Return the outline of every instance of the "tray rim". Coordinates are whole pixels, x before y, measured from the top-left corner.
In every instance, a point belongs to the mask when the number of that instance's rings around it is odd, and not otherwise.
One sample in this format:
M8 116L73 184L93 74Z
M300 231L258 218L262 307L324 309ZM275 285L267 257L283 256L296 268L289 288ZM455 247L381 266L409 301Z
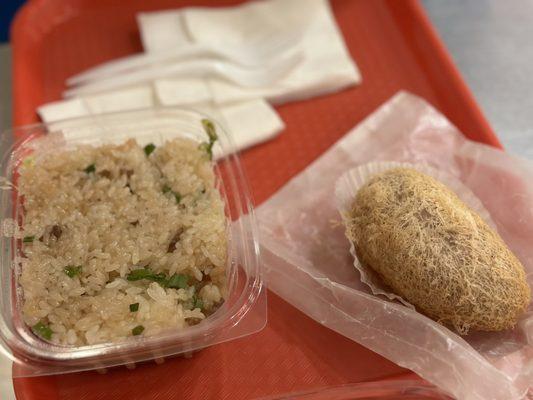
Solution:
M501 143L480 108L449 53L424 9L420 0L405 0L401 6L394 5L395 0L384 0L389 8L403 8L403 13L412 15L420 25L421 29L426 32L427 38L431 43L440 63L449 73L450 82L453 86L453 91L457 93L466 104L471 113L474 121L483 137L483 142L502 149ZM24 74L18 72L16 67L20 62L20 58L18 38L25 35L23 26L34 17L36 12L35 8L46 6L47 0L29 0L18 11L10 28L10 38L13 49L13 61L12 65L13 83L13 114L14 128L20 125L37 123L38 119L34 111L32 118L28 118L22 106L24 102L18 95L20 85L24 85ZM55 382L45 383L46 377L34 378L35 384L34 388L24 384L24 380L14 379L14 388L17 398L29 398L36 395L43 396L46 392L46 398L57 398L58 391ZM411 371L391 375L380 380L385 381L392 379L414 379L426 382Z

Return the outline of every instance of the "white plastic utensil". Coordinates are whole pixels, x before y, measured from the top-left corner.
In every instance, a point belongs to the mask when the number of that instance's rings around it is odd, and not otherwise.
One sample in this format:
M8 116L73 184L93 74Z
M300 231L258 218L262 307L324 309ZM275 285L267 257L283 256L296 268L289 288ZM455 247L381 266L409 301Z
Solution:
M297 51L272 67L254 68L248 68L237 66L228 62L208 60L202 60L173 63L169 65L159 66L122 74L66 90L63 94L67 97L92 94L119 88L130 86L160 78L170 78L211 77L215 76L232 82L243 87L258 87L271 85L287 75L297 65L304 59L303 53Z
M148 53L141 53L106 62L67 79L66 83L70 86L100 79L111 77L119 73L127 72L161 63L175 62L201 58L208 58L228 61L246 67L273 66L290 56L291 50L295 48L302 35L298 32L290 32L290 34L279 35L268 40L256 40L247 44L244 48L237 49L232 47L211 46L207 44L193 43L164 51Z

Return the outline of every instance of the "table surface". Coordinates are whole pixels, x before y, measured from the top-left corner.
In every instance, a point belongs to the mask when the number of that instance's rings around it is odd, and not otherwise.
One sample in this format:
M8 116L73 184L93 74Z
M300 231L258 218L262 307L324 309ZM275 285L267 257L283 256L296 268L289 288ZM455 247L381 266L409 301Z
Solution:
M512 153L533 159L533 113L529 110L533 109L533 78L533 47L530 42L533 32L533 2L520 1L504 2L496 0L421 0L431 19L484 113L506 149ZM9 45L3 44L0 49L0 132L11 126L11 54ZM0 379L0 398L5 399L14 398L10 380Z

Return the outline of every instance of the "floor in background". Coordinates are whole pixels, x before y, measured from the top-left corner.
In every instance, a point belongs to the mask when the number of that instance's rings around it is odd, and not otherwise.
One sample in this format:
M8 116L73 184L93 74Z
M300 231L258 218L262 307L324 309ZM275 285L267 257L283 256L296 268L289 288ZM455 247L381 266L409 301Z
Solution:
M507 150L513 153L533 159L533 47L530 42L533 35L533 2L529 1L473 0L423 0L424 5L432 21L476 98L482 110Z

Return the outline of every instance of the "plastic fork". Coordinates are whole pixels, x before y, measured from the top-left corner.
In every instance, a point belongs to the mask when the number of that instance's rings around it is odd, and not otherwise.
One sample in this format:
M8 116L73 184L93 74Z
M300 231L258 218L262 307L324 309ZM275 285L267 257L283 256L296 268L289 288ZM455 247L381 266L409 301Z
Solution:
M142 53L106 62L67 79L66 83L70 86L110 77L122 73L161 63L175 62L190 59L207 58L225 60L245 67L272 66L285 57L287 52L295 47L301 38L302 33L292 31L273 37L257 39L246 44L244 48L238 49L230 47L213 46L205 44L192 44L169 50L153 53Z
M159 66L114 76L69 89L64 92L64 97L70 97L93 94L105 91L139 84L161 78L210 77L215 76L232 82L243 87L256 87L269 86L283 78L299 64L304 59L303 52L293 52L283 59L278 61L274 66L259 68L246 68L224 61L200 60L174 63L164 66Z

